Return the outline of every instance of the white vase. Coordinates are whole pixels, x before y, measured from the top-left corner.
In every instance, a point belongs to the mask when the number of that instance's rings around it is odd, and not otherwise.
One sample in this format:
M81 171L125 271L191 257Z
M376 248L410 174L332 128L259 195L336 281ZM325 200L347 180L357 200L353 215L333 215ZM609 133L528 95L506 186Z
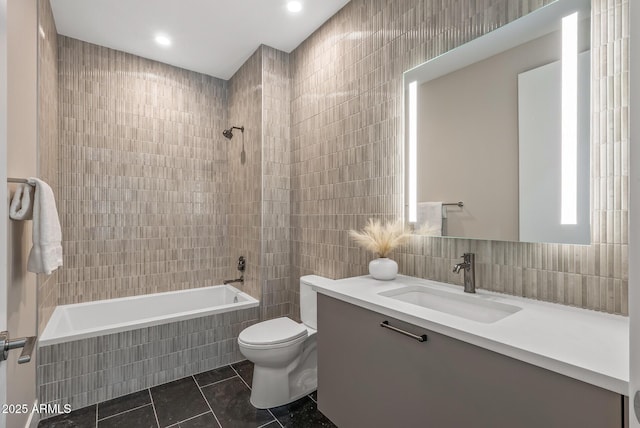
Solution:
M369 271L372 277L379 280L392 280L396 278L398 270L398 264L394 260L387 258L378 258L373 260L369 264Z

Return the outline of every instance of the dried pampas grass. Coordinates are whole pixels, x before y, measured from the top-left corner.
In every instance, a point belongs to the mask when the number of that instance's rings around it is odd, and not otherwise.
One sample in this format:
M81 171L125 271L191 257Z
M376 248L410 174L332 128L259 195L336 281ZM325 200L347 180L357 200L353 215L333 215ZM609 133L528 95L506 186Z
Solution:
M400 219L392 222L388 222L383 225L381 220L369 219L362 231L349 230L349 235L355 242L363 248L373 253L379 257L384 258L388 256L390 252L404 243L409 239L411 235L405 231L403 223Z

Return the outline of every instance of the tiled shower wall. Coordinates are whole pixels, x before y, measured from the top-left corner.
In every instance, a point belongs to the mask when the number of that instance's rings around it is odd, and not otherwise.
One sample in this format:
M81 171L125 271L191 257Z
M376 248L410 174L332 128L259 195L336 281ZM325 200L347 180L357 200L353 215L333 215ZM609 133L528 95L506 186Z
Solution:
M245 284L235 285L260 300L261 294L261 257L260 253L262 196L262 148L262 117L261 113L262 93L261 69L262 65L262 51L258 48L229 81L229 120L219 132L231 126L245 127L244 133L233 129L233 139L224 141L227 150L230 188L230 213L228 220L231 260L227 275L228 278L237 278L240 274L236 268L237 258L242 255L246 258Z
M51 285L41 290L42 326L56 305L158 292L220 283L225 279L237 277L236 262L239 255L247 257L246 283L239 287L259 299L265 289L262 317L289 315L289 296L289 112L290 98L288 54L262 45L228 82L59 35L59 46L50 47L49 57L59 59L41 70L42 82L57 75L54 87L61 94L57 105L53 95L42 102L43 117L55 115L59 106L59 132L52 126L40 144L49 144L61 154L51 169L59 170L60 185L57 191L64 241L64 265ZM236 129L232 140L222 137L222 130L234 125L246 127L244 133ZM45 40L56 40L53 18L40 24L51 26L53 35Z
M38 5L38 19L39 23L38 46L38 153L38 175L51 186L59 204L58 164L58 78L57 31L49 0L39 0ZM38 325L38 331L41 333L56 305L58 297L57 288L58 271L54 271L51 275L40 274L37 279Z
M238 277L234 262L240 254L248 258L244 284L238 287L261 299L261 320L290 315L289 275L290 271L289 252L290 200L289 138L290 96L289 55L262 44L233 76L229 85L229 125L245 126L244 136L240 131L234 131L234 138L229 141L230 203L229 229L232 257L229 277Z
M352 0L291 54L292 79L291 130L292 152L292 215L291 278L312 273L334 278L365 274L371 256L358 248L348 238L347 230L361 228L369 217L393 218L403 216L402 164L402 72L547 4L549 0L425 1L418 0L388 1ZM400 273L460 284L463 277L451 273L451 267L464 251L477 253L478 285L482 288L614 313L627 314L628 264L627 260L628 118L626 95L628 91L628 0L592 0L592 207L592 244L588 246L520 243L444 238L414 237L410 245L393 256L400 263ZM294 314L299 314L297 288L292 287Z
M263 87L262 112L263 136L262 149L263 161L262 184L263 188L262 199L262 236L261 241L263 258L262 267L262 320L291 315L290 292L289 285L297 288L297 282L291 282L290 273L290 200L291 195L290 178L290 67L288 54L266 46L262 46L262 77Z
M58 304L64 304L196 287L221 283L228 271L229 261L226 220L229 210L228 162L230 144L220 133L227 125L227 82L200 74L59 35L59 86L60 108L59 209L63 231L64 266L58 273Z
M64 238L65 266L60 270L56 305L218 284L234 275L233 245L229 241L228 219L232 218L230 188L243 197L252 177L257 181L256 203L260 201L260 169L249 168L254 175L240 176L231 172L242 147L242 135L238 130L231 142L222 136L222 130L228 127L228 82L59 35L59 70L56 80L60 93L60 190L58 199ZM40 403L68 403L78 408L241 360L236 338L241 330L259 320L260 310L255 308L45 347L39 351L38 383ZM260 165L260 98L247 100L257 112L246 124L252 153L248 158ZM251 243L251 235L241 229L239 239ZM259 67L256 80L250 89L260 89ZM259 243L260 221L254 229ZM260 298L259 287L249 293ZM259 220L259 209L249 221Z
M38 370L39 399L43 403L69 403L78 408L242 359L236 343L239 331L262 318L289 315L289 120L289 55L262 45L231 79L227 82L59 35L60 146L62 150L58 165L62 179L59 201L65 248L65 266L60 272L55 305L217 284L239 275L235 268L238 255L247 257L246 283L234 285L261 300L262 307L55 345L41 349ZM245 127L244 133L236 129L232 140L222 137L222 130L234 125Z

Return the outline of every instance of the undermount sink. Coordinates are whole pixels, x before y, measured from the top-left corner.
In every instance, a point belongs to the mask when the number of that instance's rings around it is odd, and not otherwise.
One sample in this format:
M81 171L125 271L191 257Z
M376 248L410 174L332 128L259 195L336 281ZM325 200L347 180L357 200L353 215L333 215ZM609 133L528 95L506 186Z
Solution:
M475 321L485 323L492 323L505 318L523 309L514 305L489 300L477 295L467 295L450 292L422 286L407 286L378 294L382 296L445 313Z

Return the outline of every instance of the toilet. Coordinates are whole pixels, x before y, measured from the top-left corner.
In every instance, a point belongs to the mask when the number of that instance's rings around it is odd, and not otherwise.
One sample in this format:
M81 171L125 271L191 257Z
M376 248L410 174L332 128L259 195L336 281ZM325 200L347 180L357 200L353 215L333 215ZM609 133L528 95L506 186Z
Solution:
M262 409L280 406L294 401L317 390L317 355L316 342L317 320L317 295L310 285L300 279L300 310L302 323L298 323L287 317L283 317L257 323L243 330L238 337L239 348L242 354L254 364L254 368L250 401L254 407Z

